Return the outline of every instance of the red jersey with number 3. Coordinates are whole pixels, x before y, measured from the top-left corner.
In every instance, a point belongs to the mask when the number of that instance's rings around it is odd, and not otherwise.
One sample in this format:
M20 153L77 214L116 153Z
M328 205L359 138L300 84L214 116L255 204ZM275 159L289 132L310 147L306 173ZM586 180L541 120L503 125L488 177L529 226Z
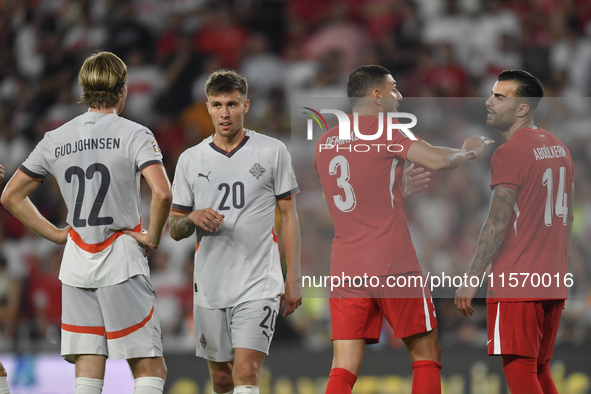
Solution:
M492 176L491 189L497 186L504 186L518 191L517 197L504 242L492 261L491 271L493 275L492 284L489 279L488 303L526 301L558 298L563 299L568 298L568 285L573 285L567 270L568 243L567 238L568 212L574 180L574 166L570 152L560 140L542 128L525 128L516 132L512 138L497 149L492 158L491 169Z
M322 135L317 142L315 154L315 166L333 222L335 231L332 248L331 265L331 275L340 277L344 274L350 276L356 275L381 276L421 271L413 244L411 240L402 199L401 184L406 156L409 147L414 141L398 130L393 130L391 141L387 137L387 119L383 118L383 134L377 139L372 141L359 139L351 132L352 140L339 140L339 127L335 127ZM358 117L359 132L364 135L375 135L379 128L379 117ZM354 123L353 116L349 115L351 127Z

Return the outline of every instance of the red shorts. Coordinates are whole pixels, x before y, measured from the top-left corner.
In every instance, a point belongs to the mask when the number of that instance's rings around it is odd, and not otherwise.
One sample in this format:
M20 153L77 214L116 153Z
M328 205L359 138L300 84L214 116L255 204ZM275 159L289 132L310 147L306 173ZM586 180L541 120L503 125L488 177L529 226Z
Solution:
M488 355L516 355L531 358L536 358L540 364L552 359L554 346L561 315L566 300L544 300L542 301L516 302L503 302L487 304Z
M332 333L332 340L365 339L367 344L378 343L381 335L383 320L384 316L393 329L395 338L404 338L416 334L430 331L438 327L433 301L428 287L418 287L415 291L417 296L413 298L408 298L409 293L408 289L402 289L397 293L407 297L396 297L396 290L391 288L368 288L334 290L339 294L330 298Z

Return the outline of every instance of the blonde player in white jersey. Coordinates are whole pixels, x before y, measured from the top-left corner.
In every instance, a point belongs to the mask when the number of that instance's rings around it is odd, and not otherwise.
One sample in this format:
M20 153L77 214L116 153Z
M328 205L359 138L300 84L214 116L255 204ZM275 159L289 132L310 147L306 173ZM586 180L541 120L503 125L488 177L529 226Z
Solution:
M7 373L2 363L0 361L0 394L10 394L10 390L9 389L7 379ZM0 164L0 184L3 180L5 175L5 171L4 167Z
M152 133L145 127L118 116L124 108L127 91L127 67L117 56L109 52L99 52L87 57L77 77L84 91L81 100L90 110L55 130L48 132L6 186L1 203L32 231L58 244L66 244L59 277L62 282L62 357L76 365L76 394L100 394L102 390L106 358L127 359L135 380L134 394L162 394L166 375L159 323L154 313L155 292L150 282L146 256L158 247L169 215L172 199L170 185L161 160L162 156ZM67 228L58 229L40 214L28 197L49 173L56 178L68 209ZM140 175L145 177L152 191L149 230L141 230Z
M206 82L207 107L215 126L215 134L182 154L177 164L173 186L173 211L170 223L170 234L176 241L190 236L196 231L198 244L195 256L194 328L197 344L197 355L208 360L214 393L258 394L258 384L262 363L268 351L275 327L275 320L282 305L286 305L285 317L290 314L302 303L299 293L299 261L300 249L299 226L295 209L294 195L299 190L292 170L290 156L284 144L277 140L243 128L243 119L249 108L246 79L234 72L221 70L213 73ZM274 228L276 206L281 216L281 233L288 269L285 287L281 270L277 233Z

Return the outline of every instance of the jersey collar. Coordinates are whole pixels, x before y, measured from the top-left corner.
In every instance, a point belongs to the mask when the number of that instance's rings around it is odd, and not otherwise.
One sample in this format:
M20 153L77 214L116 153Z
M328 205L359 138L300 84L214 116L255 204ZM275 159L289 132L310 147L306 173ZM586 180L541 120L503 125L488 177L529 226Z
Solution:
M241 141L235 148L230 151L227 151L223 149L216 145L213 141L209 144L212 149L221 154L229 158L231 157L239 150L244 146L249 139L249 136L245 135Z

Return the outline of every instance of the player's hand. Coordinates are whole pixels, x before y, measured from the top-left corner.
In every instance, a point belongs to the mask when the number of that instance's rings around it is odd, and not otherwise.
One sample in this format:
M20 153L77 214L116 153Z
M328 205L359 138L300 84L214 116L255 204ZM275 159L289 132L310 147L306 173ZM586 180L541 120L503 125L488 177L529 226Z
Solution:
M495 142L495 141L488 138L484 136L475 136L466 139L463 144L462 149L474 152L474 156L472 158L474 159L480 156L486 146Z
M401 184L402 193L402 197L405 199L417 193L419 193L427 189L430 178L431 172L425 172L425 169L421 167L417 168L414 168L415 164L411 163L403 172L402 185Z
M464 283L456 290L454 303L458 309L464 316L473 315L474 310L472 306L472 301L479 287L473 287L469 285L469 279L468 283Z
M58 245L62 245L66 244L69 231L73 228L69 225L62 229L58 229L57 237L55 241Z
M0 184L3 180L5 175L5 170L3 166L1 164L0 167Z
M136 240L140 245L144 249L146 257L152 254L157 248L158 244L151 242L148 231L142 228L141 232L136 232L129 230L122 230L123 233L130 236Z
M205 208L207 209L193 211L189 216L189 220L191 222L205 231L210 233L216 231L220 229L224 220L225 215L219 213L211 208Z
M294 286L294 291L292 295L292 281L290 276L288 275L286 279L285 286L285 293L281 295L280 305L279 309L281 309L285 303L285 311L283 315L285 318L292 313L302 304L301 291L297 289L297 286Z

